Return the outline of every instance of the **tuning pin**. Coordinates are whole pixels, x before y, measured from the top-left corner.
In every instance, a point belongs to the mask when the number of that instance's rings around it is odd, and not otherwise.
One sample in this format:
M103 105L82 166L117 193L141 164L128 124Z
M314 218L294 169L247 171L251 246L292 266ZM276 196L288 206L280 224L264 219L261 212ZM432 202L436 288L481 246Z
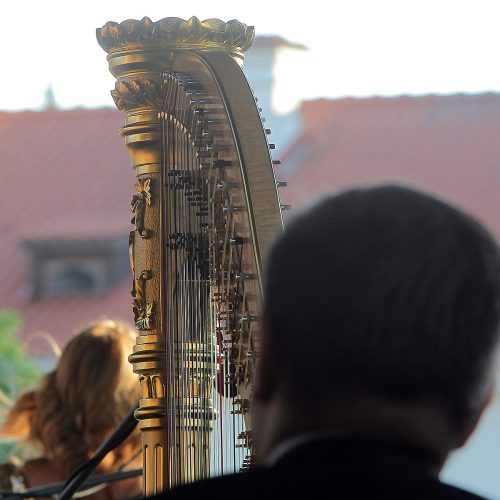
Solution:
M259 317L256 315L252 315L248 314L241 317L241 319L242 322L253 322L258 321Z
M292 208L290 204L281 204L280 207L282 211L289 210Z
M201 119L199 118L196 122L197 125L201 127L205 127L211 125L217 125L221 123L221 120L217 119ZM207 112L205 109L205 113Z
M246 210L246 206L230 205L228 206L223 207L223 212L226 213L242 212Z
M286 187L287 187L287 182L285 181L277 181L276 184L277 188Z
M244 237L239 236L235 236L230 238L230 244L235 246L236 245L240 245L244 244L246 240Z
M235 279L238 281L251 280L256 278L256 276L255 274L251 274L239 273L240 274L236 274Z
M202 138L194 139L191 142L191 143L194 148L201 148L205 146L206 146L206 142L208 139L204 137L200 137Z
M266 127L265 132L268 136L269 135L271 134L271 129L267 128Z
M196 118L197 124L198 125L202 125L208 123L209 123L209 118L207 118L208 115L216 113L215 112L215 110L211 108L197 107L193 109L193 113Z
M276 147L276 145L272 143L270 144L269 145L269 149L274 150Z
M238 187L238 183L229 181L224 181L222 180L217 183L216 188L217 191L226 191L232 189L234 189Z
M213 157L215 153L211 144L207 144L202 150L198 150L196 153L196 157L201 160L206 159Z
M212 168L222 168L226 167L231 166L231 161L223 160L224 159L219 159L212 162Z

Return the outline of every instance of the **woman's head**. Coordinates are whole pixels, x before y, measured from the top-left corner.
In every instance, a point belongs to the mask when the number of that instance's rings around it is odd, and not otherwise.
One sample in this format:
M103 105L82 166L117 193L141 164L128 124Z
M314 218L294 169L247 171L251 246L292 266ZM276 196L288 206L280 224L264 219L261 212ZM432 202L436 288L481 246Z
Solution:
M31 420L31 438L40 444L46 456L59 464L66 470L72 469L91 455L102 442L104 438L130 410L138 399L140 392L137 376L133 374L131 365L127 361L127 356L131 353L135 334L129 327L122 323L106 319L96 322L73 337L65 347L55 370L43 377L36 391L36 407Z

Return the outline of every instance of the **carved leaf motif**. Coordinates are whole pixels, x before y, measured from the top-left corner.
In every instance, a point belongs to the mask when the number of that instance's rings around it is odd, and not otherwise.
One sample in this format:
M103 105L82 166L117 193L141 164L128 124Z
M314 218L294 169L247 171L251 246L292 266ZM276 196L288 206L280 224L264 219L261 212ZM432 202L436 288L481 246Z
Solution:
M136 182L135 186L138 193L142 195L145 200L147 205L150 206L151 204L151 179L147 178L145 179L140 179Z
M131 203L131 211L135 214L131 221L135 226L136 230L141 237L145 239L149 238L151 235L151 230L145 229L144 224L145 212L146 206L151 206L152 199L151 196L151 180L149 179L140 179L136 182L135 187L137 191L137 194L133 196Z
M135 298L133 302L134 320L135 326L140 330L151 330L153 327L153 308L154 304L150 303L146 304Z
M132 291L132 295L134 298L132 305L134 316L134 322L136 327L140 330L149 330L153 328L153 323L154 303L147 303L145 285L146 280L151 278L151 271L143 271L138 278L134 280L134 287Z
M140 79L125 78L117 80L115 84L115 89L110 92L116 105L121 110L126 111L138 107L145 106L157 108L161 106L161 82L159 77L157 80L145 79Z

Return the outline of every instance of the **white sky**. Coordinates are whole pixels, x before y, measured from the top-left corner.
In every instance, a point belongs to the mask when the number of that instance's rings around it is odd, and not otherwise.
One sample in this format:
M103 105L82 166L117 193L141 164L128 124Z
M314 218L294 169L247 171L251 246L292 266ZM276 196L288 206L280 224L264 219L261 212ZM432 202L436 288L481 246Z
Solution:
M129 18L139 19L146 15L155 21L163 17L175 16L185 18L195 15L201 19L216 17L226 21L235 18L256 28L257 34L278 34L294 42L302 43L309 48L307 59L291 69L294 81L305 98L322 96L331 97L350 95L386 95L408 93L434 93L500 91L500 0L305 0L253 0L249 1L223 0L192 0L181 2L153 0L90 0L79 2L72 0L0 0L2 27L0 31L0 45L2 49L2 74L0 98L0 109L6 110L38 108L43 103L45 90L51 84L57 101L62 107L113 105L108 92L115 84L107 69L106 55L95 41L95 29L110 20L119 21Z

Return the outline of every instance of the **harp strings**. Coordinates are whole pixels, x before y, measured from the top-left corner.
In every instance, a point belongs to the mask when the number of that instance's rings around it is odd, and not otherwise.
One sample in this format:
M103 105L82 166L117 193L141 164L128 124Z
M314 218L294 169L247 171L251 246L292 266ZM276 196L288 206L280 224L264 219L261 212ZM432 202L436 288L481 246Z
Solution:
M236 347L238 336L244 334L245 325L241 318L245 313L246 298L243 281L233 279L242 272L242 244L234 244L235 218L231 210L232 202L231 190L227 189L224 169L213 167L216 163L211 139L204 116L194 105L193 93L200 91L185 75L164 75L165 90L160 115L162 146L162 182L164 187L165 281L165 313L164 322L166 332L167 472L169 484L173 485L240 469L244 455L236 441L244 430L243 413L238 411L235 384L238 369L245 366L244 353Z

